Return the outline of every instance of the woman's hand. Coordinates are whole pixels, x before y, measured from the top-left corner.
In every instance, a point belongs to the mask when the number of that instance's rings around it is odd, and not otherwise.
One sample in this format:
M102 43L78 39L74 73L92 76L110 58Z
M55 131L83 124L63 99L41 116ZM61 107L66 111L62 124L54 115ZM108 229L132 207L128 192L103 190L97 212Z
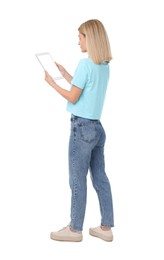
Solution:
M45 71L45 80L49 85L53 86L53 85L55 82L51 76L49 75L47 71Z
M72 78L73 78L66 70L63 66L56 62L55 63L59 70L62 75L67 81L68 82L71 84Z
M64 77L66 72L65 68L61 65L59 63L55 62L56 65L63 77Z

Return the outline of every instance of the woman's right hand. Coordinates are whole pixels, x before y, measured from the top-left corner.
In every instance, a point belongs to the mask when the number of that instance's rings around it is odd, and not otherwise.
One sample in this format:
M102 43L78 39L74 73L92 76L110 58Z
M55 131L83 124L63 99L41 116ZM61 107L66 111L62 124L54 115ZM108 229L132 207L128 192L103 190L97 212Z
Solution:
M66 70L63 66L56 62L55 63L63 77L64 77L67 71Z
M73 78L66 70L63 66L56 62L55 63L59 70L62 75L67 81L68 82L71 84L72 78Z

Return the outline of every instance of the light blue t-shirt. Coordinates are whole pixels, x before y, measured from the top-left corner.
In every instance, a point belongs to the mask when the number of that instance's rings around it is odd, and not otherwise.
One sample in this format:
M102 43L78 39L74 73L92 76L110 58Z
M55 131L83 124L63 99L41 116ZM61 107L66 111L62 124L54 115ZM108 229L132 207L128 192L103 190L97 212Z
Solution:
M85 58L80 61L75 71L75 73L71 82L71 84L83 90L79 98L75 104L68 102L67 107L67 111L76 116L77 116L89 119L99 120L101 116L104 103L105 96L109 78L109 63L105 62L100 64L95 64L91 59L87 58Z

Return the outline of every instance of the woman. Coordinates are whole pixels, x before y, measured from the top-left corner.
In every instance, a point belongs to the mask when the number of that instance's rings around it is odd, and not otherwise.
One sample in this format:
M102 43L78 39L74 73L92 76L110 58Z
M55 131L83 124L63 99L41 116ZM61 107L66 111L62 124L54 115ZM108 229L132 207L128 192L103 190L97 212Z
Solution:
M97 19L87 21L80 25L79 30L79 44L82 52L87 52L89 57L80 60L73 77L60 64L56 64L62 75L71 85L70 91L64 89L57 84L47 72L45 72L45 80L62 96L68 101L67 109L71 114L71 132L69 146L69 181L72 194L71 199L71 220L69 225L61 230L51 233L51 238L55 240L64 241L70 241L77 242L83 239L82 233L85 214L87 190L86 177L89 169L91 175L91 179L98 196L100 206L101 218L101 223L99 227L89 229L90 235L100 238L106 241L113 241L113 236L111 228L114 226L113 213L112 197L110 185L108 178L105 172L104 154L105 132L100 121L109 78L109 63L112 58L108 37L105 29L102 23Z

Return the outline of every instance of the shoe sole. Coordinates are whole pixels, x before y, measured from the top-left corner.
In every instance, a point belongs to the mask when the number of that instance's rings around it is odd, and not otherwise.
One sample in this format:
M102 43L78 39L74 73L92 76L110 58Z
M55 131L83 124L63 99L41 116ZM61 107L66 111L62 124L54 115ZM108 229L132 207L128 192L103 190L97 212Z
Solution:
M81 237L77 238L79 237L75 238L76 237L72 238L66 236L64 237L55 236L52 234L50 234L50 238L53 240L59 241L74 242L81 242L82 240L82 238Z
M90 235L101 239L108 242L112 242L113 240L113 236L111 237L107 237L102 234L99 233L91 229L90 228L89 233Z

